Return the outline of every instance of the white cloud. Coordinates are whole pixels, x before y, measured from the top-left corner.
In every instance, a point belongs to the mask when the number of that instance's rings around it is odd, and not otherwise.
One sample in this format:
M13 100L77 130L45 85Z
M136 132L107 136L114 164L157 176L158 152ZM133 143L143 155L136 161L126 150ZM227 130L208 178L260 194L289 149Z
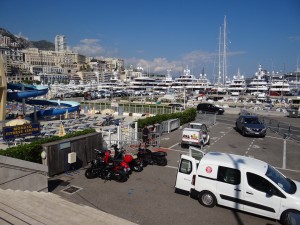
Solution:
M160 74L166 74L168 69L171 69L171 74L176 75L182 74L184 69L188 66L197 77L201 73L203 68L205 69L205 72L210 71L209 74L212 74L215 65L217 65L218 57L218 52L208 52L197 50L199 51L193 51L182 56L181 59L170 61L166 58L155 58L152 60L148 60L141 58L131 58L125 59L125 66L133 65L135 67L143 67L145 72ZM228 57L240 55L246 53L242 51L237 51L235 52L228 52L227 55Z
M72 50L73 51L81 54L84 55L92 57L100 56L104 54L105 52L104 48L99 44L100 40L96 39L85 39L81 40L79 45L73 47Z
M293 41L300 41L300 35L296 36L290 36L289 39Z
M171 68L171 73L175 74L179 74L183 72L183 69L187 66L189 66L189 68L195 67L199 68L196 70L200 72L200 67L206 66L213 63L216 55L216 53L212 53L199 51L193 51L193 52L186 54L182 57L182 59L170 61L166 58L154 58L153 60L149 60L136 58L130 58L125 60L126 65L130 65L143 67L145 72L146 71L150 70L150 73L159 73L166 74L167 70Z

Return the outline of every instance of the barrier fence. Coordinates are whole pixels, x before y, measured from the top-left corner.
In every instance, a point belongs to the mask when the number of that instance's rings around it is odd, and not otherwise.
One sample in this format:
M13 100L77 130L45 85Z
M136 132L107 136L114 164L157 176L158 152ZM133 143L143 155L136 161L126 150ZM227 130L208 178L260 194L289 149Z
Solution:
M174 107L164 106L160 105L138 104L119 103L113 104L110 102L81 102L81 107L84 111L87 110L85 113L88 111L92 110L100 112L105 109L111 109L117 112L121 113L125 112L130 113L147 114L146 113L158 115L159 114L169 114L183 111L183 109L179 107L178 108Z

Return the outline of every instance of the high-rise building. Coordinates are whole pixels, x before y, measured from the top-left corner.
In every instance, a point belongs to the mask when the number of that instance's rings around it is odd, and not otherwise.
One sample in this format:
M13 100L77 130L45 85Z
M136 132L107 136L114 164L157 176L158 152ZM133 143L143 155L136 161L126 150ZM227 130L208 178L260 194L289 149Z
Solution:
M67 50L67 46L66 37L63 35L56 35L55 38L55 51L59 52L63 52Z

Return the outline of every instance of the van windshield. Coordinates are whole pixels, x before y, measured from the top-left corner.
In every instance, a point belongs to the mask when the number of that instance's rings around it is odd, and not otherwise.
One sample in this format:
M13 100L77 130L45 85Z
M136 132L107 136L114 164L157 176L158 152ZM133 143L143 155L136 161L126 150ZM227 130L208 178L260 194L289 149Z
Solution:
M292 194L294 194L296 191L296 186L294 182L288 178L287 178L280 173L279 171L272 167L273 166L268 165L268 170L267 168L266 176L271 179L274 183L276 183L278 187L279 187L284 191L287 193Z

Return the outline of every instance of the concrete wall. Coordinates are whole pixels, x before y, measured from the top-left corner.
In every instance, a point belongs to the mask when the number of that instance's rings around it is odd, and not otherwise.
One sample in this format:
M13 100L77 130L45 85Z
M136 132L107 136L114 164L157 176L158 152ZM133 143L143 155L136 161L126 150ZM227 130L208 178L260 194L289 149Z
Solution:
M0 188L3 189L21 190L26 191L24 190L35 191L48 191L48 168L47 166L22 160L17 159L4 156L0 156Z

